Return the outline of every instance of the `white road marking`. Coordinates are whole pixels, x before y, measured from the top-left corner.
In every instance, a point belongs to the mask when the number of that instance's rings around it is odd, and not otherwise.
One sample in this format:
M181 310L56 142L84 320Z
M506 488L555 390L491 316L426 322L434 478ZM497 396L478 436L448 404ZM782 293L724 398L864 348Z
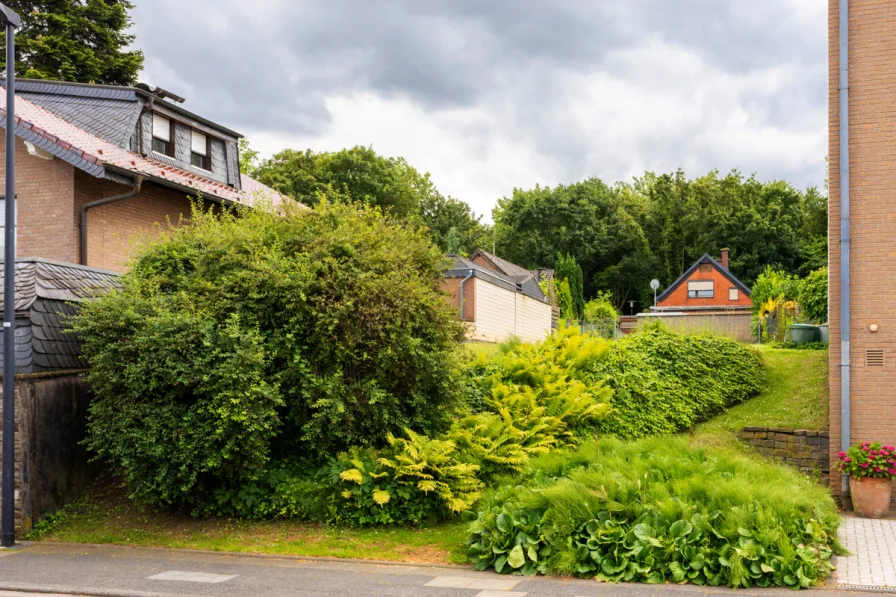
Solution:
M147 577L146 578L152 580L178 581L187 582L212 583L220 583L234 578L239 575L228 575L199 572L192 572L171 570L162 573Z

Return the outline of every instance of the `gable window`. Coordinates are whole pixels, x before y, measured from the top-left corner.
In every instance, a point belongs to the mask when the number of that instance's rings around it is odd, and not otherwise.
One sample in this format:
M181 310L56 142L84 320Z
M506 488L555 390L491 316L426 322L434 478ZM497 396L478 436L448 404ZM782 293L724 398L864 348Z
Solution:
M712 280L694 280L688 282L688 298L714 298L714 284Z
M173 127L171 120L157 113L153 113L152 134L152 151L159 154L174 157L174 147L172 131Z
M730 288L729 289L729 301L735 301L739 300L739 291L736 287L732 287Z
M197 168L206 170L210 170L209 144L208 137L203 133L193 130L191 144L191 165Z

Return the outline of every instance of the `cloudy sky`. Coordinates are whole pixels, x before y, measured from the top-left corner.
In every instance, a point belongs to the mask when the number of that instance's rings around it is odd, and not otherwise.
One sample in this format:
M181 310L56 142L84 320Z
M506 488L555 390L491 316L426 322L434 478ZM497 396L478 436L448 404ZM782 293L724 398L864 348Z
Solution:
M812 0L135 0L135 34L147 58L142 79L187 97L185 107L243 133L266 156L285 148L328 150L368 144L381 154L406 157L417 169L430 172L440 191L467 201L488 219L497 199L512 193L513 188L566 183L595 175L607 181L626 180L647 170L666 172L682 167L691 175L735 168L763 179L782 178L799 187L822 185L826 151L827 86L826 1Z

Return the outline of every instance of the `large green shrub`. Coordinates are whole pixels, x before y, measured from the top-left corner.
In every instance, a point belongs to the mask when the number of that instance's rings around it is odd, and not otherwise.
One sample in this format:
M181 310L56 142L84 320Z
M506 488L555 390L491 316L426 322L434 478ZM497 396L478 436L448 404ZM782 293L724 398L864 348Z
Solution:
M760 355L750 348L726 337L711 335L678 335L656 324L612 343L607 358L597 362L592 373L613 388L612 413L598 425L601 431L627 438L636 438L650 435L672 433L688 429L729 407L753 397L761 390L764 379Z
M805 315L810 321L821 323L827 322L828 314L828 271L827 266L813 271L805 278L800 282L799 293L799 303L802 308Z
M73 323L92 367L88 377L95 393L90 412L88 447L122 472L135 496L157 504L199 504L213 492L257 479L270 459L318 458L355 445L384 445L388 435L409 428L429 435L448 426L458 398L455 356L460 327L438 286L445 259L422 232L392 222L375 210L322 204L314 210L294 209L276 215L261 209L215 215L196 210L188 223L142 249L120 289L85 304Z
M468 540L468 554L478 570L528 574L542 573L650 583L687 582L703 585L807 587L820 582L831 572L830 557L840 548L836 540L837 508L826 490L792 469L730 452L695 449L682 439L666 437L628 443L613 439L586 444L576 452L556 452L533 461L524 474L490 493L478 507Z

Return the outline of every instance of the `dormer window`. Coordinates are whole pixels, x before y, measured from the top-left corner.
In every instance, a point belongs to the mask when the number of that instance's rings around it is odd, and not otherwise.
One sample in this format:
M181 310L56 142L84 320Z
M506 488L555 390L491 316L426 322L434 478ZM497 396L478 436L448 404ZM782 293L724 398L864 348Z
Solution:
M191 144L191 166L205 170L211 170L210 166L209 147L209 139L206 135L193 129Z
M152 132L152 148L153 152L170 157L174 157L173 128L173 124L171 120L157 113L153 113Z

